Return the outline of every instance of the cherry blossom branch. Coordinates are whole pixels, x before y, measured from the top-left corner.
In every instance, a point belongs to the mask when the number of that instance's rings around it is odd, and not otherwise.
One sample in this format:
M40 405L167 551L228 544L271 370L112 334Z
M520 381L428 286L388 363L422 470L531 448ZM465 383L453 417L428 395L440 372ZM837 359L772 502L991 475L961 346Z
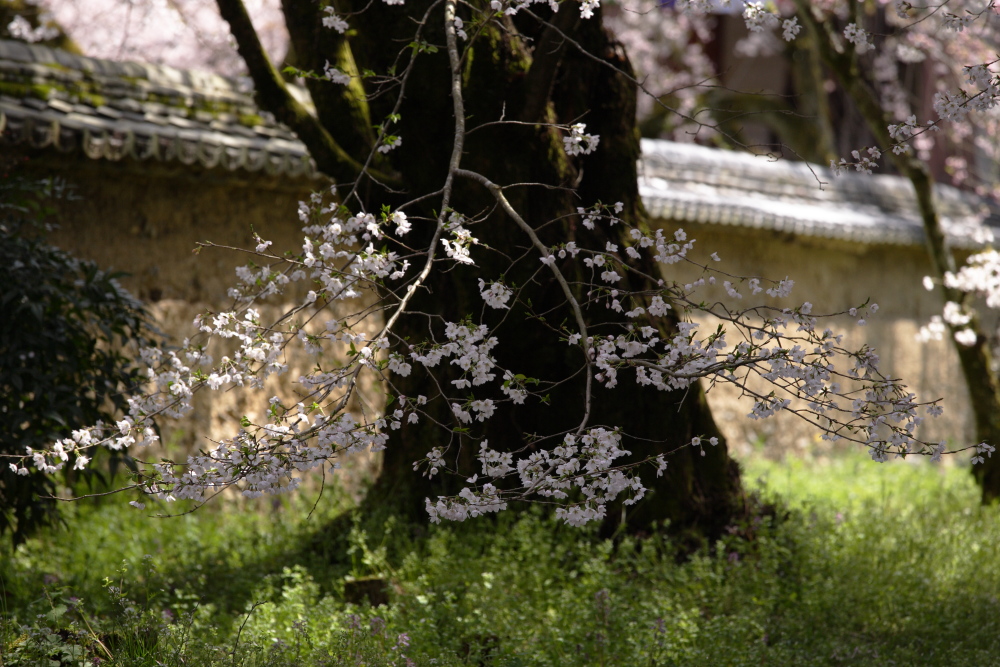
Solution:
M573 312L580 336L586 341L590 340L586 323L578 302L562 273L556 265L556 259L551 252L540 240L534 230L511 205L504 195L501 187L482 175L468 170L456 169L456 174L479 182L487 188L507 215L528 235L533 245L542 256L542 262L546 264L552 272ZM587 367L584 414L576 433L581 434L589 422L591 410L592 380L590 350L587 346L584 351Z
M444 185L441 191L442 203L435 230L426 252L426 259L424 266L414 282L407 289L406 295L401 299L395 311L386 322L382 329L383 334L390 331L398 320L406 311L407 305L430 274L435 257L436 249L444 230L447 212L449 208L453 187L454 174L460 164L465 135L465 117L461 86L460 58L457 50L456 31L454 23L455 15L455 0L445 0L445 28L451 72L451 88L455 118L455 129L449 169Z

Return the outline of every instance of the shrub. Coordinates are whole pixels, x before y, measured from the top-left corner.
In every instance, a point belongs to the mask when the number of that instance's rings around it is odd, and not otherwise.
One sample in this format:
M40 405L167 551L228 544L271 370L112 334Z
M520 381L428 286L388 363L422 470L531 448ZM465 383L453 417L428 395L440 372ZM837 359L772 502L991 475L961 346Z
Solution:
M67 196L68 190L58 182L8 177L0 181L0 329L0 455L23 455L26 447L40 449L86 425L109 419L124 406L124 390L138 383L138 371L125 352L128 345L136 340L148 345L153 332L144 307L116 282L117 274L102 270L93 263L75 258L46 242L48 201ZM4 460L0 474L0 534L11 531L17 544L41 526L57 520L56 500L57 480L35 467L20 467ZM73 465L82 461L67 452L62 482L94 484L105 479L101 467L75 472ZM108 464L102 469L113 476L120 465L130 460L122 453L102 454Z

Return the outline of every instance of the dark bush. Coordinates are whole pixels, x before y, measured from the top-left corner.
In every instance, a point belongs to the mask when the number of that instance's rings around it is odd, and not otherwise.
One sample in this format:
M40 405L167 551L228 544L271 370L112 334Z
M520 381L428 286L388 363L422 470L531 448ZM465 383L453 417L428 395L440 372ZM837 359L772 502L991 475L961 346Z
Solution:
M130 360L128 348L151 343L153 332L145 309L116 281L116 274L99 269L94 263L75 258L45 241L52 199L68 197L66 188L54 180L33 181L9 176L0 179L0 461L0 535L11 531L17 544L43 525L58 521L56 494L60 483L98 485L130 461L123 453L93 452L106 459L106 466L88 466L88 472L72 472L72 457L59 480L27 464L27 475L17 474L11 464L30 447L40 449L82 427L113 419L125 406L127 389L138 382L138 369Z

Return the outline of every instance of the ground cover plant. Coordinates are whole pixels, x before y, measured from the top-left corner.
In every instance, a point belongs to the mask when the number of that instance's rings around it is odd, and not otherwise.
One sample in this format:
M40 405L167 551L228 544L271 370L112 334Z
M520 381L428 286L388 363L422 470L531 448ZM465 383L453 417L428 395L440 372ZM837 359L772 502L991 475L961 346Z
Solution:
M903 462L878 467L853 456L824 461L749 462L747 482L775 510L762 513L715 544L681 555L678 541L660 529L642 537L600 540L594 531L563 526L539 511L468 524L422 527L388 516L362 518L329 492L315 512L293 500L250 508L221 503L181 517L153 521L115 502L70 507L69 529L46 532L0 560L3 587L2 664L7 665L407 665L886 665L987 665L1000 663L1000 558L994 546L1000 537L999 509L979 506L976 486L966 470ZM386 583L386 605L345 601L351 580L375 576Z

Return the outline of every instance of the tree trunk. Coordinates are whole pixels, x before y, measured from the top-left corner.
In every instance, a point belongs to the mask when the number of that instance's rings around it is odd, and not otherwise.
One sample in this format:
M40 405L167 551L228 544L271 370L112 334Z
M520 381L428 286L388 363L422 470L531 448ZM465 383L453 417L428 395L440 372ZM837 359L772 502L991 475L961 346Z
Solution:
M471 44L463 65L467 129L505 118L523 124L493 124L468 134L461 166L504 186L517 183L536 184L507 189L505 195L547 245L574 240L601 247L618 232L589 232L567 213L596 202L625 204L624 218L637 225L649 224L638 193L636 162L640 152L635 120L635 86L617 70L632 73L623 48L601 27L600 18L579 21L576 6L565 6L550 26L526 13L484 27ZM496 205L490 193L477 181L457 180L451 207L482 218L473 231L485 247L474 250L475 265L434 272L411 306L395 330L403 339L426 340L430 332L440 341L444 325L484 311L477 285L479 276L491 281L503 273L505 284L528 287L509 311L491 311L484 316L501 342L494 352L501 367L539 379L548 397L519 406L502 402L482 433L452 435L433 422L453 423L448 401L436 401L429 417L391 433L381 474L369 501L392 504L413 518L424 518L424 499L456 493L465 478L479 471L474 454L484 438L494 450L531 450L538 436L574 430L582 418L584 361L579 347L538 345L558 338L554 330L573 318L558 285L541 266L528 238ZM738 466L730 458L700 389L665 394L633 386L625 376L613 391L596 386L590 426L622 427L624 448L636 459L671 451L666 475L642 474L650 493L626 513L628 528L639 531L665 519L677 530L695 529L717 536L743 508ZM418 55L393 132L402 137L402 145L387 155L388 168L400 177L399 193L371 187L365 191L367 210L397 205L418 195L439 190L446 177L454 133L448 54L443 49ZM399 71L409 54L398 49L414 40L415 22L427 12L428 1L410 0L402 7L360 1L336 6L340 14L367 9L351 17L349 49L359 71ZM328 35L316 30L319 12L301 12L301 4L286 14L297 60L314 63ZM326 94L316 101L341 108L319 108L319 119L340 119L328 131L343 147L363 146L344 121L358 116L359 103ZM575 123L582 115L588 132L601 135L597 152L578 161L564 155L561 132L543 123ZM412 467L434 447L446 447L460 475L423 478ZM439 390L416 364L409 378L392 377L397 394L434 397ZM421 39L431 44L445 44L441 7L436 7L422 30ZM374 95L366 105L375 124L391 112L397 94ZM585 314L598 333L613 313L593 303ZM441 198L431 198L422 209L407 208L408 217L433 220ZM415 225L407 240L418 247L432 238L432 224ZM685 446L695 436L718 437L721 443L702 452ZM621 505L608 518L607 528L614 528L622 518ZM566 33L597 59L589 58L562 37ZM503 398L498 389L492 397L476 388L476 398ZM456 376L438 372L442 388ZM569 261L561 267L570 276L577 268ZM535 58L523 45L537 43ZM657 288L633 282L627 289ZM650 265L646 273L654 276L660 269ZM255 79L266 74L250 69Z
M974 316L967 325L959 326L947 323L949 335L958 355L974 415L976 440L1000 447L1000 380L994 372L992 354L978 317ZM945 274L956 272L956 264L941 224L934 195L934 181L926 164L908 153L897 155L886 150L899 172L912 183L925 234L928 253L943 301L966 305L971 312L971 296L945 284ZM876 139L877 144L887 148L895 143L887 129L891 120L880 105L878 94L859 73L856 56L839 52L834 48L829 26L818 24L809 4L803 0L795 0L811 37L815 41L823 62L837 78L856 106ZM986 458L982 465L973 466L972 471L982 490L981 501L985 504L1000 500L1000 456ZM978 338L973 346L958 344L954 334L965 328L973 330Z

